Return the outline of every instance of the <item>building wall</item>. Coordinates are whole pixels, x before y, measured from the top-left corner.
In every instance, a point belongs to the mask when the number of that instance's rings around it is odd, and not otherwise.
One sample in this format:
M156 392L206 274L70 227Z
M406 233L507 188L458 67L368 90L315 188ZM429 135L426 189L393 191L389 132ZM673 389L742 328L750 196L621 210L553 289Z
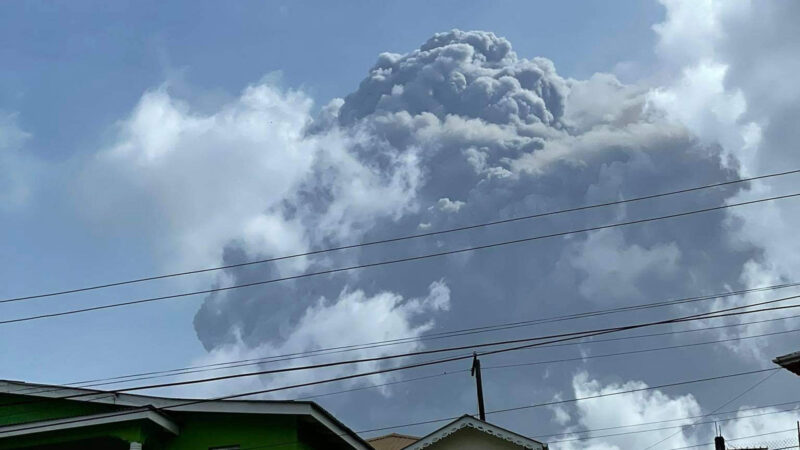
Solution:
M121 409L112 405L92 403L73 400L47 399L27 396L7 394L0 394L0 426L63 418L105 413Z
M122 448L127 448L127 442L139 442L144 440L145 434L140 423L125 423L123 424L112 424L92 426L54 432L42 433L0 439L0 450L27 448L37 449L42 448L64 447L68 448L79 443L99 439L111 439L120 442ZM109 450L113 449L119 447L109 447Z
M312 448L298 442L297 422L295 417L286 415L188 413L174 413L168 415L180 426L180 434L175 436L142 421L94 426L4 439L0 439L0 450L42 446L105 437L117 438L123 441L144 443L144 450L204 450L215 447L239 445L241 449L252 448L273 448L283 450L307 450ZM76 409L65 408L54 411L26 411L24 422L76 415Z
M466 427L431 445L426 449L435 450L520 450L524 448L507 441L487 434L470 427Z
M163 448L167 450L203 450L213 447L218 447L238 445L243 449L254 447L265 447L275 444L275 448L287 450L295 450L304 448L298 441L296 420L293 416L273 415L227 414L198 413L175 415L175 420L179 423L181 430L180 435L171 438L165 442Z
M24 437L0 439L0 450L22 447L47 445L108 437L143 443L145 450L203 450L230 445L238 445L242 448L274 448L282 450L318 450L319 445L314 446L300 441L297 418L290 415L191 413L165 412L180 428L180 434L176 436L143 422L127 423L80 428L49 433L34 434ZM0 426L123 411L128 408L112 405L71 400L49 399L10 394L0 394Z

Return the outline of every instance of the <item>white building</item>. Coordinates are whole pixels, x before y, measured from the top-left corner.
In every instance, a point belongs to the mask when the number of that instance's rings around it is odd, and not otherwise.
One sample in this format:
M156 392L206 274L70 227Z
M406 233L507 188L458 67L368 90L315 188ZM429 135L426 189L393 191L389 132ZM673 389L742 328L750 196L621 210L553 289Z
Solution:
M367 440L377 450L511 450L529 449L534 450L547 450L547 445L468 415L465 415L422 438L394 434Z

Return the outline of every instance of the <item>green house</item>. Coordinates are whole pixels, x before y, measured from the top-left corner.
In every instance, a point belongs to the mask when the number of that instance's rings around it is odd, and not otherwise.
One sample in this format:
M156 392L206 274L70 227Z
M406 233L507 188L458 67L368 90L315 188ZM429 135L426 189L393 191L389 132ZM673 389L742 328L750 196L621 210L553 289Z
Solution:
M330 414L313 402L293 401L198 401L131 394L11 381L0 381L0 449L56 450L91 449L114 450L239 450L272 449L276 450L319 449L334 450L347 449L372 450L371 446Z

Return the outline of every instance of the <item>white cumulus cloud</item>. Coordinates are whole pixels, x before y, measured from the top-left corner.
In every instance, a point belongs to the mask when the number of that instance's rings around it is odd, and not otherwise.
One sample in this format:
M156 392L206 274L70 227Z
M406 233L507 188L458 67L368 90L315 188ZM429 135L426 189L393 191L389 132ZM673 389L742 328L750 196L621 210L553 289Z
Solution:
M240 340L214 349L201 359L194 362L198 365L218 364L231 361L259 359L315 351L322 349L390 340L400 337L415 338L432 329L434 322L432 314L448 310L450 306L450 289L443 280L432 282L425 297L407 299L393 292L383 291L370 296L362 290L343 290L336 299L321 298L307 307L287 335L275 342L264 342L256 346L248 345ZM266 386L289 385L401 365L405 359L389 360L342 366L319 370L243 378L233 385L205 385L200 387L204 395L216 396L228 393L262 389ZM322 392L345 388L349 386L379 384L394 378L398 375L390 373L350 380L346 382L277 392L270 397L297 398L312 392ZM335 354L339 359L358 359L419 350L424 346L420 341L413 341L399 345L366 348ZM277 366L300 366L327 361L329 357L322 354L294 358L290 361L249 365L224 371L226 373L245 373ZM198 396L198 386L193 386L189 392Z
M305 251L313 244L328 239L353 239L377 217L392 217L413 206L416 186L420 176L413 152L390 158L389 166L383 170L363 164L349 149L359 137L346 137L334 131L323 135L308 136L305 129L310 123L311 100L300 91L283 91L267 83L247 87L239 98L210 114L193 111L192 107L161 88L144 94L129 118L121 122L118 143L97 155L84 171L81 186L90 215L113 229L130 227L151 232L156 249L171 266L194 267L219 264L226 244L242 244L250 255L272 255Z
M665 0L667 19L654 27L659 37L657 48L664 59L680 76L672 83L653 91L649 97L650 104L666 112L668 117L683 125L705 142L721 146L727 164L734 168L743 177L800 168L800 156L795 144L800 138L796 118L800 110L800 90L794 80L800 68L800 60L796 57L799 40L795 21L800 13L800 6L794 2L729 2L706 0L689 2ZM794 230L800 217L800 202L792 199L729 210L728 237L735 247L756 249L756 255L741 266L740 281L750 287L757 287L797 279L796 272L800 245L794 237ZM749 189L740 191L728 201L735 202L796 192L797 176L754 182ZM762 356L755 341L746 342L742 355ZM738 301L755 302L777 297L773 294L747 296ZM755 331L759 327L746 327L740 331ZM793 328L792 323L784 322L782 326Z

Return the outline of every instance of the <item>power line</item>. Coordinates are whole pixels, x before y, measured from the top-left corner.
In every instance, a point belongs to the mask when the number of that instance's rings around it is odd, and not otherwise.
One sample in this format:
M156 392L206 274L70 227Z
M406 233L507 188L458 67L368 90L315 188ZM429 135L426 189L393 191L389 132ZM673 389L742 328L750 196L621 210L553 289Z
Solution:
M415 337L405 337L359 344L331 347L302 352L297 352L257 358L252 358L178 368L146 372L66 383L65 386L83 385L88 386L96 386L101 384L88 384L93 383L117 381L121 382L195 373L213 370L222 370L292 360L305 357L344 353L352 351L376 348L432 340L464 336L557 322L626 312L722 298L756 292L800 286L800 283L795 282L728 292L709 295L690 297L622 307L530 320L513 322L426 334ZM766 322L762 320L741 324L732 324L714 328L721 328ZM783 320L799 316L789 316L776 319L768 319L765 321Z
M703 378L627 390L561 400L488 411L487 414L494 414L568 403L638 392L674 387L685 385L726 379L771 371L777 371L781 368L768 368ZM458 417L449 417L440 419L430 420L360 431L357 433L366 433L391 429L407 427L453 420ZM157 408L157 410L170 410L196 404L242 396L227 396L223 398L193 400ZM109 414L103 417L113 417L129 415L137 412L141 409L136 409ZM25 431L49 426L40 424L17 428L13 431ZM92 419L78 418L62 423L78 423Z
M421 363L369 372L356 374L329 379L275 388L229 395L212 399L193 400L163 408L168 409L213 401L231 399L306 386L314 385L371 375L378 373L386 373L409 368L418 367L458 360L471 357L471 355L466 355L440 360L429 361ZM796 305L780 307L766 308L759 310L728 313L722 312L750 307L750 305L743 306L677 318L662 322L673 322L688 321L747 314L772 310L783 309L800 306ZM481 355L497 354L542 344L529 344L524 346L482 352ZM615 330L629 329L658 324L658 322L621 327ZM73 398L89 395L98 395L97 391L92 393L60 397L60 399ZM526 407L519 407L494 411L492 413L509 411L528 408ZM730 376L735 376L778 369L766 369L766 370L746 372ZM576 338L573 336L568 336L555 341L545 342L549 343L567 340ZM128 391L133 389L111 391L115 393ZM607 330L600 330L597 334L611 332ZM189 384L197 381L193 381L181 384ZM544 406L542 405L535 405L529 407ZM11 404L4 405L9 407ZM772 302L781 300L773 300Z
M799 305L765 308L758 310L748 311L726 312L750 307L750 305L731 308L661 321L581 332L564 333L546 337L554 340L513 347L485 351L476 353L481 356L503 353L564 341L634 329L664 324L733 316L769 311L800 307ZM385 373L467 359L474 356L470 354L442 359L354 374L327 379L292 385L218 397L216 400L223 400L310 386L363 377L380 373ZM344 362L325 363L300 367L277 369L196 380L192 380L118 390L114 392L127 392L133 390L150 389L160 387L168 387L249 376L325 367L359 362L389 359L388 356L373 358L366 358ZM471 349L493 345L503 345L515 342L526 342L532 339L506 341L504 344L481 344L463 347L453 347L446 349L429 350L415 353L420 354L426 354L464 349ZM784 300L779 299L764 303L770 303ZM405 353L402 357L413 356Z
M705 332L711 330L744 326L790 319L800 317L799 314L776 318L760 320L693 329L675 330L667 332L653 333L613 338L599 339L586 342L571 342L543 345L536 348L543 348L563 346L586 345L643 338L664 336L687 333ZM223 367L216 367L212 369L202 369L162 375L157 375L146 377L119 379L124 377L114 377L106 379L97 379L80 382L67 383L60 387L48 388L32 387L27 390L19 391L22 395L54 392L64 390L71 386L80 384L79 388L95 387L134 381L195 373L216 370L228 369L260 364L259 362ZM306 397L302 399L316 398L331 395L409 382L424 379L440 377L451 372L443 373L380 384ZM730 340L746 339L791 332L796 330L785 331L723 340L713 342L724 342ZM486 370L500 367L498 366L486 366ZM266 362L274 362L283 360L271 360ZM158 374L163 372L159 371L153 373ZM215 366L222 363L208 365ZM539 363L527 363L523 365ZM454 371L458 373L463 371Z
M778 431L758 434L745 436L735 437L737 438L725 439L728 441L734 441L741 440L769 435L791 432L795 431L794 427L791 429ZM713 446L715 443L707 443L703 444L698 444L694 445L675 448L669 450L681 450L705 446ZM792 446L788 448L793 448Z
M333 347L303 352L299 352L260 358L254 358L165 370L138 373L134 374L75 382L64 384L68 386L81 385L94 386L112 384L114 380L127 381L134 381L177 375L250 366L262 364L296 359L308 356L315 356L388 346L414 342L483 333L539 324L555 322L655 307L669 306L696 301L714 299L754 292L798 286L800 283L787 283L775 285L696 297L691 297L623 307L531 320L470 328L466 329L426 334L418 337L401 338L354 345ZM767 319L767 321L784 320L793 316L776 319ZM721 327L738 326L743 324L734 324ZM756 321L750 323L761 323L764 321Z
M607 393L581 398L581 400L600 398L614 395L618 395L622 393L627 393L638 392L655 389L678 386L688 384L685 382L680 382L678 383L671 383L641 388L623 392ZM718 376L697 380L693 380L694 383L716 380L753 374L767 372L777 372L781 368L770 368L737 373L730 375ZM532 407L549 406L557 404L568 403L572 401L557 400L559 401L556 401L541 403L534 406L522 406L502 409L493 411L495 413L515 411L523 409L527 409Z
M219 400L225 400L275 392L291 389L318 385L333 382L346 380L373 375L379 373L385 373L430 365L443 363L471 358L474 355L465 355L413 364L399 367L391 368L368 372L364 372L322 380L296 384L274 388L251 391L217 397L213 399L195 400L180 404L179 406L185 406ZM787 306L781 307L766 308L756 311L748 311L718 314L715 312L705 314L716 314L714 315L697 315L673 320L687 321L696 320L702 320L710 318L724 317L795 307L800 305ZM480 356L514 351L540 345L542 344L529 344L522 346L488 351L479 353ZM547 342L547 343L575 339L574 337L567 337L554 341ZM511 409L494 412L504 412L522 408L511 408ZM774 368L762 371L778 370ZM600 334L608 333L609 331L597 333Z
M778 372L772 372L743 391L737 395L727 401L708 414L712 415L735 401L739 399L759 386L765 382ZM675 433L664 438L645 448L645 450L648 450L670 439L682 431L680 430ZM693 426L696 424L691 424L688 426Z
M389 355L361 358L343 361L337 361L298 366L264 370L237 374L231 374L199 379L170 382L122 389L119 392L127 392L139 390L163 388L218 381L246 377L316 369L369 362L375 362L415 356L419 356L480 348L492 347L558 338L578 339L589 336L640 328L650 326L693 320L703 320L714 314L738 310L755 306L780 302L800 297L799 295L714 311L710 313L696 314L684 318L672 319L627 326L604 328L594 330L563 333L540 337L516 339L433 349ZM509 351L509 349L482 351L482 355L494 354ZM538 344L526 344L526 346L538 346ZM464 359L463 355L456 360ZM792 306L800 307L800 304Z
M343 390L324 393L294 398L297 401L310 400L318 398L365 390L412 382L443 377L444 376L467 373L471 371L468 369L447 371L439 373L423 376L411 378L384 383L365 386Z
M735 373L724 375L658 385L621 391L605 393L582 397L552 401L534 404L487 411L486 414L495 414L556 405L620 395L673 387L704 382L714 381L765 372L772 371L777 371L781 368L769 368ZM403 428L447 421L455 419L459 417L449 417L447 418L414 422L396 426L376 428L368 430L359 431L359 433L364 433L380 431L384 431L390 429Z
M707 345L779 335L799 332L800 328L790 330L760 334L756 335L693 343L643 349L595 355L591 355L571 358L535 361L531 362L496 365L488 365L483 367L484 370L491 370L531 366L536 365L561 363L619 356L637 354ZM468 369L460 370L446 371L441 373L384 383L313 395L300 397L295 400L306 400L359 391L423 380L437 378L469 372Z
M149 385L120 389L108 392L118 393L163 387L192 384L242 377L303 370L318 369L340 365L405 357L483 347L505 345L515 342L528 342L546 340L552 336L541 336L533 338L521 339L438 349L372 358L364 358L356 360L340 361L312 365L273 369L269 371L250 372L219 377L191 380L180 382ZM381 373L385 373L461 360L472 355L452 357L447 359L433 360L402 366L368 372L359 373L333 379L315 381L298 385L269 389L270 392L320 384L367 376ZM491 351L482 352L481 355L499 353L551 343L618 331L623 328L607 330L565 333L552 337L562 337L560 339ZM8 403L0 404L0 407L34 403L45 401L71 399L89 396L98 395L96 391L57 397L49 399ZM201 403L211 401L258 394L267 392L258 391L209 400L200 400Z
M532 435L537 440L544 437L554 436L569 435L577 433L583 433L633 427L663 423L689 419L702 416L692 416L682 418L625 425L593 429L587 429L576 432L568 432ZM651 429L631 431L631 432L594 436L588 436L580 438L549 441L549 444L579 440L583 441L625 435L648 432L659 431L666 429L671 429L676 427L664 427ZM244 448L243 450L254 450L292 445L300 442L295 440L290 442L282 442ZM780 411L773 411L739 417L717 419L721 422L743 418L756 417L787 412L784 409ZM788 402L772 405L767 405L755 408L750 408L727 412L725 413L753 410L776 406L782 406L790 404L795 404L798 402ZM744 436L737 439L731 439L731 441L744 439L761 436L764 434L756 436ZM355 433L364 433L368 431L359 431ZM336 436L343 436L346 434L339 434ZM452 420L450 419L444 419L440 421ZM783 448L795 448L796 446ZM701 443L699 446L706 445ZM393 428L384 428L387 430Z
M635 202L742 183L758 180L800 173L800 169L774 173L705 185L661 193L614 201L587 205L487 222L428 232L370 241L347 245L281 256L238 263L139 278L78 288L10 298L1 299L0 303L14 302L96 290L175 277L197 274L272 262L356 248L409 240L457 232L555 215Z
M549 341L523 344L525 345L480 352L480 356L504 353L560 342L656 325L734 316L800 307L800 304L749 311L734 311L759 305L753 304L702 313L655 322L650 322L612 328L569 333L493 343L478 344L466 347L471 349L495 345L503 345L515 342L527 342L558 337ZM182 405L188 405L219 400L224 400L318 385L427 366L468 359L474 355L466 354L442 359L425 361L408 365L357 373L349 375L279 387L228 395L211 399L191 401ZM402 354L356 360L332 362L305 366L299 366L201 379L141 386L110 391L115 394L132 391L201 383L252 376L321 368L361 362L391 359L401 357L413 356L413 354ZM0 404L0 406L10 406L102 395L102 392L94 391L45 399L40 399ZM413 353L426 354L464 349L465 347L452 347L443 349L429 350ZM765 304L783 301L786 299L776 299L760 303Z
M726 411L713 414L707 414L683 417L679 418L653 421L607 427L565 432L545 434L535 434L534 438L542 438L554 436L561 436L601 431L605 431L666 423L694 419L710 417L714 415L718 416L726 414L737 414L746 411L753 411L771 408L799 404L800 400L796 400L791 402L784 402ZM792 410L779 410L777 411L771 411L745 416L736 416L724 418L718 418L707 423L712 423L716 421L721 422L740 419L787 412ZM593 439L597 437L609 437L607 436L592 436L579 439ZM656 431L654 430L644 430L647 431ZM682 427L686 425L678 425Z
M567 358L543 361L497 365L491 365L483 367L484 370L500 369L516 367L523 367L535 365L557 363L618 356L628 355L659 351L693 347L697 346L715 344L736 341L779 335L798 332L800 329L789 330L767 333L756 335L699 342L652 348L625 351L595 355L589 355L572 358Z
M374 267L415 261L517 244L555 237L561 237L569 235L675 218L765 202L798 197L800 193L795 193L706 208L667 215L614 223L586 228L534 236L457 249L402 258L324 270L236 285L214 288L203 290L141 299L77 309L10 319L0 321L0 325L64 316L152 302L180 298L197 295L269 284L280 282Z
M772 450L777 450L793 448L797 448L799 446L794 442L798 442L796 437L794 438L787 438L775 440L770 440L750 441L743 447L744 444L739 444L730 448L735 449L745 449L762 448Z
M599 398L615 395L678 386L687 384L717 380L765 372L777 373L778 368L771 368L737 373L694 380L659 385L625 391L614 392L585 397L543 403L496 410L487 412L491 414L506 412L572 402L583 400ZM384 430L394 428L401 428L438 422L452 420L456 417L438 419L431 421L417 422L410 424L406 424L395 426L378 428L369 430L359 431L359 433L364 433ZM202 403L215 400L198 400L160 408L161 409L172 409L193 404ZM767 405L760 408L785 405L793 402L788 402L775 405ZM117 415L131 414L131 411L127 411ZM239 394L227 397L239 397L244 395ZM656 431L654 430L641 430L635 432ZM597 436L597 438L602 437L609 437L615 435L609 435L605 436ZM580 432L599 431L597 430L586 430ZM643 423L637 425L639 426L653 423ZM659 421L658 423L669 422L667 421ZM79 418L75 421L82 421ZM612 428L622 428L622 426ZM719 414L728 414L729 412ZM672 421L677 420L681 419L673 419Z
M674 426L654 428L602 435L578 437L566 439L562 439L548 442L547 444L576 441L581 441L604 438L628 435L673 429L677 428L679 433L685 426L692 426L743 419L768 415L783 413L788 412L785 410L778 410L743 416L736 416L727 418L723 418L690 424L686 424ZM662 423L682 420L686 420L686 418L674 419L663 421L643 423L632 425L621 426L612 428L626 428L656 423ZM597 431L599 430L584 430L577 433L584 433ZM576 434L576 433L560 433L557 435ZM710 416L710 414L703 416L695 416L701 418ZM536 438L542 436L533 436Z
M480 348L526 342L524 345L480 352L479 356L498 354L530 348L565 341L635 329L666 324L735 316L800 307L800 304L766 308L749 311L737 311L755 306L785 301L787 297L748 305L735 307L659 321L609 328L557 334L553 335L444 348L376 357L281 368L199 379L132 387L108 392L120 393L140 390L179 386L217 381L254 376L324 368L366 362L370 362L460 350ZM467 354L447 358L353 374L315 381L224 396L211 399L191 401L185 405L237 398L323 384L374 375L468 359L474 355ZM48 399L0 404L0 406L10 406L99 395L95 390L91 392L76 394ZM542 340L546 342L528 343Z
M791 315L783 317L716 326L699 329L688 329L613 338L599 339L586 342L571 342L543 345L535 348L545 348L563 346L586 345L643 338L664 336L687 333L705 332L711 330L752 325L800 317L800 315ZM468 370L457 370L380 384L361 387L298 398L298 400L316 398L369 389L440 377L463 372L468 372ZM137 381L168 376L174 376L207 371L206 369L189 372L184 372L175 374L136 378L102 383L84 384L78 388L95 387L126 382ZM800 331L800 329L726 339L702 343L680 345L674 347L700 345L744 339L748 339ZM20 395L31 395L61 391L65 390L71 384L67 384L60 387L47 388L33 387L28 390L19 391ZM559 362L555 361L548 361L518 364L520 366L554 362ZM242 366L220 367L207 370L215 370L233 368ZM490 366L485 366L486 370L501 368L501 366ZM651 349L654 351L672 348L671 346ZM600 355L592 355L582 359L588 359L600 357ZM70 383L74 385L79 383Z
M618 331L622 328L616 328L573 332L547 336L490 342L464 346L450 347L376 357L324 363L302 366L296 366L208 378L140 386L133 387L111 391L117 393L201 383L253 376L324 368L343 365L379 361L438 353L513 344L517 343L539 341L556 338L563 338L555 342ZM373 374L390 372L410 368L427 366L452 361L462 360L468 356L459 356L443 360L436 360L404 366L380 370L368 373L350 375L349 378L356 378ZM97 394L97 391L54 398L59 400L83 397ZM0 406L9 406L28 403L32 402L1 403ZM539 345L540 344L528 344L520 348L526 348ZM482 355L502 352L496 350L492 352L483 352ZM514 347L509 349L502 349L503 352L519 348ZM338 381L337 379L324 382ZM317 384L322 384L322 382L313 382Z

